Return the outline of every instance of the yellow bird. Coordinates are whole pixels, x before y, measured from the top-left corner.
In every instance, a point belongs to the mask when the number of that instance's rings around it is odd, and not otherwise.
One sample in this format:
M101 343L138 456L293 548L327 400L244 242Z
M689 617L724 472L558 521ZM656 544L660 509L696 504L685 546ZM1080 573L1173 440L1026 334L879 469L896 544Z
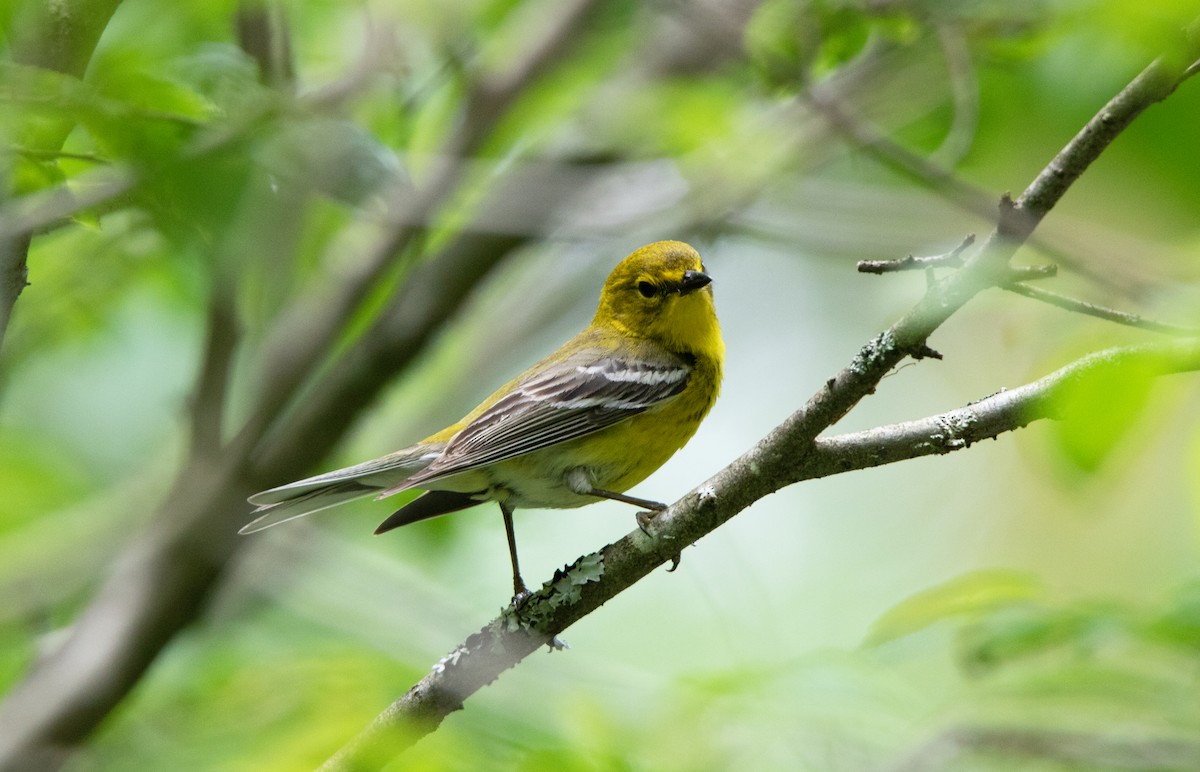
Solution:
M661 241L638 249L620 262L605 281L593 322L550 355L505 384L461 420L407 448L371 461L273 488L249 497L258 517L239 531L246 534L367 495L383 498L412 488L428 491L386 518L375 533L466 508L487 500L498 502L507 532L516 600L529 594L519 572L512 515L516 508L575 508L604 498L660 512L665 505L622 493L654 472L691 438L717 398L722 375L724 345L714 308L711 280L695 248L679 241Z

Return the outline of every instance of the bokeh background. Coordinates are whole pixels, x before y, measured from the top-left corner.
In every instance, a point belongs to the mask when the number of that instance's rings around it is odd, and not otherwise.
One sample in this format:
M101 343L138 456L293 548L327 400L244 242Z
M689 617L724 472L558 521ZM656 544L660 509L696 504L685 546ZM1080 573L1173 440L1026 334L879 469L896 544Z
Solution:
M52 24L41 1L5 5L0 120L6 190L0 237L33 229L29 277L0 350L0 683L10 719L95 693L101 708L57 736L53 763L72 769L298 769L315 767L509 600L502 521L489 506L371 537L392 503L358 502L246 538L231 535L249 516L245 493L388 452L440 428L589 321L604 276L627 251L665 237L694 243L710 268L729 354L722 398L693 441L633 494L669 501L704 481L791 413L924 292L924 274L859 275L855 261L944 253L970 233L987 234L1000 193L1019 192L1088 119L1158 54L1177 47L1196 3L784 0L602 3L519 0L267 2L70 2ZM485 690L392 766L397 769L1189 769L1200 756L1200 548L1200 380L1184 374L1148 383L1135 377L1082 396L1073 421L1036 425L958 453L793 486L763 500L685 553L676 573L657 572L566 633L570 651L532 657ZM1119 137L1052 213L1018 263L1059 265L1053 289L1181 326L1200 326L1200 82L1188 82ZM938 413L1037 378L1089 352L1154 336L994 290L977 298L929 341L946 358L902 367L833 430L854 430ZM631 509L603 502L580 510L519 512L517 528L525 577L532 582L633 529ZM91 686L94 673L126 673L125 686ZM95 49L64 32L94 27ZM61 681L30 681L38 662Z

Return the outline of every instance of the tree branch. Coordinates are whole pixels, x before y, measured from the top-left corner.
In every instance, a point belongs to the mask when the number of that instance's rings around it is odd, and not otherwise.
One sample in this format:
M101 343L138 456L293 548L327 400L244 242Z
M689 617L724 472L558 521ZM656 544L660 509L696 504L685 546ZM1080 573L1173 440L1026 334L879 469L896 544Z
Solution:
M231 277L226 276L221 268L217 268L210 289L205 347L195 389L191 399L190 423L191 439L191 458L207 457L218 453L221 443L229 376L239 337L239 326Z
M969 416L957 411L910 424L877 429L878 436L851 435L819 441L815 438L876 388L882 378L906 356L927 351L927 337L983 288L1003 285L1011 272L1008 260L1075 179L1140 112L1169 94L1185 73L1181 66L1171 76L1160 58L1142 73L1102 109L1013 203L1006 195L1001 202L999 223L981 250L958 271L932 284L918 305L864 347L849 365L826 383L824 388L747 453L656 517L649 535L638 531L562 569L517 611L510 610L465 641L323 766L323 770L375 769L423 735L435 730L446 715L462 707L464 700L573 624L760 498L801 480L932 453L950 452L1051 414L1056 386L1115 359L1150 356L1160 358L1172 369L1200 369L1200 354L1195 343L1101 352L1015 393L1003 392L966 409L976 411ZM842 452L831 452L829 443L842 443ZM864 452L849 451L866 443Z
M1136 366L1141 371L1163 374L1200 370L1200 339L1112 349L1086 356L1034 382L1012 390L1003 391L959 409L913 421L816 440L806 454L790 453L791 438L777 429L729 466L684 496L651 522L652 537L636 529L620 540L562 569L516 612L509 609L459 646L322 767L326 772L380 767L419 737L436 729L442 718L462 707L464 700L587 615L764 496L790 484L931 455L946 455L1046 418L1061 418L1069 408L1062 398L1064 389L1088 378L1101 377L1114 369Z
M924 270L932 268L951 267L962 267L962 253L976 242L974 234L968 234L960 244L948 253L930 256L915 256L910 254L903 258L888 260L860 260L856 265L856 270L862 273L882 274L912 270Z

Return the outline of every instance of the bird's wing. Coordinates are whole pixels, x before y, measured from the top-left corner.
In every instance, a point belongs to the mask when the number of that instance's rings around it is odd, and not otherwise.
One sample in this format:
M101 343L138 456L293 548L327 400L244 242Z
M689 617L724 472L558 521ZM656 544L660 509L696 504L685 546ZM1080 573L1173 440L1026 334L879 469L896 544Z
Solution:
M527 379L471 421L450 440L441 456L422 471L412 477L404 487L419 487L420 483L447 476L535 451L598 431L672 399L686 388L691 368L684 360L635 361L614 357L606 357L583 362L570 362Z

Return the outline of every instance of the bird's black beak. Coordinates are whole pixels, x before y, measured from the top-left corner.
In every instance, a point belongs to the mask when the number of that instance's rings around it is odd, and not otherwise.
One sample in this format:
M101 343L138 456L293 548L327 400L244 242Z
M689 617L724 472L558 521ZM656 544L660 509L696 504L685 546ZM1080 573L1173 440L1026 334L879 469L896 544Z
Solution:
M679 288L680 295L685 295L709 285L712 281L711 277L702 271L687 270L683 275Z

